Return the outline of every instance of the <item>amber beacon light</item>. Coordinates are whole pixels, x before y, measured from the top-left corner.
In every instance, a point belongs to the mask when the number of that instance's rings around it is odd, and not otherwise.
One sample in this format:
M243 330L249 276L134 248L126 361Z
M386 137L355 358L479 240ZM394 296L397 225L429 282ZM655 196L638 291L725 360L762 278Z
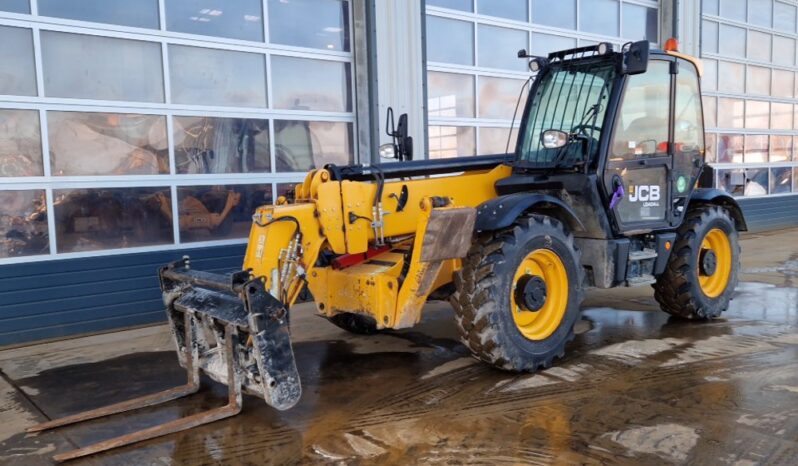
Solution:
M679 44L677 39L675 38L670 38L665 42L664 49L665 51L670 52L678 52Z

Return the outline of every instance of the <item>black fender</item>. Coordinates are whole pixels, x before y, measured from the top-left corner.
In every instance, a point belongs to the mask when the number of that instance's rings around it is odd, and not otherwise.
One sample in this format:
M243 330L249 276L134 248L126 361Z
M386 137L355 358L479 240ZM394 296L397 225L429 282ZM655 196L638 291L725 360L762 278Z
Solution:
M730 195L724 191L714 188L696 188L693 192L688 205L688 210L695 205L706 204L718 205L727 209L735 222L735 226L738 231L749 231L741 208L736 200Z
M560 199L550 195L544 194L515 193L494 198L481 204L477 208L477 216L475 224L475 231L493 231L509 227L520 215L530 211L554 217L564 223L571 232L585 231L585 227L571 207Z

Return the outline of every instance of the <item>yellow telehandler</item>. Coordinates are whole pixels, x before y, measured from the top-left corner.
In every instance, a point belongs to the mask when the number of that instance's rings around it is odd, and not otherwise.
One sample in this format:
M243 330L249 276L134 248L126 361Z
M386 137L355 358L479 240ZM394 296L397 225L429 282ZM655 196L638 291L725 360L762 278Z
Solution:
M405 118L400 118L399 130L391 129L395 142L382 152L393 152L401 161L374 165L328 166L310 171L290 202L283 198L254 212L243 269L229 276L193 270L188 257L160 269L160 281L180 363L189 375L185 386L36 426L30 430L41 430L163 402L197 391L201 372L229 387L229 405L56 456L58 460L70 459L193 427L239 413L242 391L259 396L276 409L286 410L300 401L301 387L291 344L289 321L292 306L305 288L313 295L317 312L338 326L359 334L412 327L419 322L427 299L449 299L463 343L478 359L508 371L533 371L551 366L573 337L584 289L651 284L663 311L689 320L715 319L728 307L739 270L738 232L747 229L740 207L730 195L710 187L711 169L704 165L704 131L699 80L701 69L699 61L674 51L650 50L646 41L626 44L616 52L609 42L533 57L519 51L534 73L513 154L411 161Z

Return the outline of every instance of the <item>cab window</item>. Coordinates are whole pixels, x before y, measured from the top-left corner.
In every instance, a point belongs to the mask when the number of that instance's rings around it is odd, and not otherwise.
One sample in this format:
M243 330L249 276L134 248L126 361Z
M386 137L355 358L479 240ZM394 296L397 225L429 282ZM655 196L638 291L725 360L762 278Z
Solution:
M703 150L704 146L701 99L698 86L698 78L694 65L681 61L676 83L676 100L674 110L674 119L675 123L674 130L674 145L677 155L681 152L686 153Z
M674 150L673 171L676 182L676 197L685 197L689 192L689 187L694 183L700 172L700 162L703 158L705 149L701 96L698 83L699 79L695 66L691 63L679 60L679 71L676 77L676 92L674 110Z
M611 160L627 160L645 157L666 156L668 148L670 96L670 62L658 60L651 60L645 73L629 76L623 97L613 139Z

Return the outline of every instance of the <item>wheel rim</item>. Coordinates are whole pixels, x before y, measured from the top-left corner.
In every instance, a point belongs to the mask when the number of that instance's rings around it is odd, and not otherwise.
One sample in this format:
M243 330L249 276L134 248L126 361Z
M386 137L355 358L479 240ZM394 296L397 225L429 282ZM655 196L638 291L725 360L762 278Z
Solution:
M525 338L532 340L542 340L554 333L559 326L567 310L569 284L566 269L561 259L554 251L547 249L538 249L529 253L521 262L514 276L510 299L510 305L515 325ZM519 289L520 286L539 286L541 281L545 285L544 294L541 301L539 288L535 290L535 299L523 300L523 289ZM537 305L529 306L530 301L537 302ZM538 308L530 311L529 307Z
M732 253L730 241L726 233L720 229L716 228L707 233L702 242L697 264L699 281L702 291L707 297L715 298L721 295L726 289L728 285L732 266Z

